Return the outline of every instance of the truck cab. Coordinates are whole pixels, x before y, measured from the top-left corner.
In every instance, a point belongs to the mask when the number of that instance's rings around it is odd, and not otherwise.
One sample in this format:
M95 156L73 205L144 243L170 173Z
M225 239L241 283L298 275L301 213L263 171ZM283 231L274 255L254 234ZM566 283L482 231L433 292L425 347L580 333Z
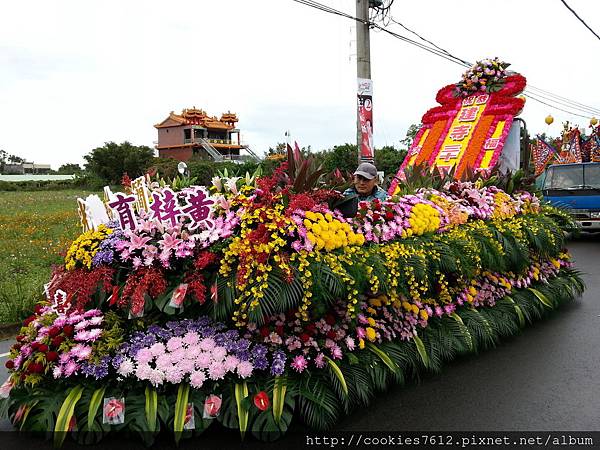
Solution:
M600 231L600 163L593 163L556 164L548 167L542 182L542 191L545 199L554 205L567 209L579 225L582 231L591 231L596 232Z

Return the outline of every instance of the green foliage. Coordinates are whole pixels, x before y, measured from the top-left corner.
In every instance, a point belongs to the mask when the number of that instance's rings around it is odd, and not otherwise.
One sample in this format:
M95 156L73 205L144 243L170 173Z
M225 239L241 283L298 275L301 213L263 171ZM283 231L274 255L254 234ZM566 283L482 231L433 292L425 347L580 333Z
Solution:
M73 163L69 163L61 165L57 171L58 174L79 174L83 171L79 164Z
M343 173L347 172L352 173L355 171L358 164L358 150L355 144L346 143L346 144L334 146L331 150L324 152L323 159L323 167L325 171L329 173L338 169Z
M70 425L74 412L75 406L81 397L83 389L83 385L78 385L70 389L61 407L57 417L54 432L54 447L61 447L63 443Z
M400 140L401 145L402 144L408 148L412 143L421 126L420 124L411 124L407 130L406 134L404 139Z
M120 144L113 142L106 142L104 146L93 149L90 153L84 156L86 163L86 170L100 179L106 184L119 184L124 173L127 173L131 179L138 177L144 174L146 169L154 159L154 150L147 146L136 146L126 141Z
M399 150L391 146L385 146L380 149L375 149L375 164L378 170L384 172L386 179L390 179L395 176L403 161L406 155L406 150Z

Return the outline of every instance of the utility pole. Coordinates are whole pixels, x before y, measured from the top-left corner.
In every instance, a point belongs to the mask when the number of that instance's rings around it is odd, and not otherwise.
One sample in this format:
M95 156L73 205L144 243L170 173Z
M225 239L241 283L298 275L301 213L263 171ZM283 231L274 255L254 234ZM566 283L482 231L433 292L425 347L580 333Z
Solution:
M356 16L359 20L356 21L357 66L357 79L371 79L370 47L369 26L369 7L372 0L356 0ZM361 161L373 159L364 156L361 150L363 139L364 116L362 125L359 109L363 108L357 108L357 145L359 152L359 158ZM371 108L371 99L369 98L367 107ZM373 127L371 121L369 121L369 128Z

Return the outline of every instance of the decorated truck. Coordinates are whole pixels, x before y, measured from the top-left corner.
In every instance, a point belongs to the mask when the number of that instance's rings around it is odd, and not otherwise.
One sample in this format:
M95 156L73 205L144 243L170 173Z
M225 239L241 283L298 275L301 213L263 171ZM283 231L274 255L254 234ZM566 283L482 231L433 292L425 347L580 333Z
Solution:
M489 175L506 139L508 125L524 103L513 96L524 87L524 77L505 73L503 63L490 59L475 65L455 87L443 89L442 107L435 110L417 138L403 170L419 158L441 167L446 175L449 165L459 165L453 176L423 175L416 189L408 169L387 201L360 202L355 217L344 217L334 206L341 196L311 161L289 151L287 159L269 176L215 177L210 187L196 186L183 179L174 183L150 182L142 176L115 194L106 188L104 200L94 195L78 202L83 234L74 239L32 313L24 322L5 362L10 375L1 390L0 410L20 430L41 432L60 446L68 436L82 443L93 443L113 434L134 436L151 445L160 434L172 434L177 442L219 428L234 430L244 439L274 440L282 437L295 419L313 430L330 429L344 415L361 410L392 385L413 381L424 371L439 372L446 361L490 348L579 295L585 288L564 244L564 231L574 228L568 214L545 203L520 186ZM469 180L453 178L473 166L482 169Z

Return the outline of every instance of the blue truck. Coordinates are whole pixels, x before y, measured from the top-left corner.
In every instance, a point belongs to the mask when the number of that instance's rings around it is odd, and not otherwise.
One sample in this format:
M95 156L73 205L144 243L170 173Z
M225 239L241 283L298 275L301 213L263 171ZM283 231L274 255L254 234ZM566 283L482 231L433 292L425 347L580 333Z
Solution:
M589 163L558 164L549 166L542 177L542 191L545 199L555 206L559 206L567 209L579 225L582 231L600 232L600 163L587 162Z

